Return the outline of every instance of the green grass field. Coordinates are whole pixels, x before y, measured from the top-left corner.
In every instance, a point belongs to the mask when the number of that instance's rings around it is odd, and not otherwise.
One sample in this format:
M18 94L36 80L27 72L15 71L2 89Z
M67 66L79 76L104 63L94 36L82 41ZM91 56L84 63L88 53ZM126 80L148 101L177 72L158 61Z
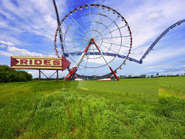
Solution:
M185 77L164 77L162 78L132 79L123 79L119 82L113 81L85 81L79 82L73 81L69 82L59 81L40 81L25 82L3 83L0 84L0 138L6 139L17 138L30 138L39 139L43 138L58 139L72 138L77 139L127 139L143 138L164 139L180 139L185 138Z

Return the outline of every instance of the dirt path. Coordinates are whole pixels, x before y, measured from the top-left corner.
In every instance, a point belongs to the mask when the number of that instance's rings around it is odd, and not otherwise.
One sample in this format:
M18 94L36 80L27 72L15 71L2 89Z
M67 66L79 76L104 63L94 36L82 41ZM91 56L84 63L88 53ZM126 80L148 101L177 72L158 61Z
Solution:
M80 87L77 88L84 90L90 90L88 88Z
M72 126L71 131L72 138L76 138L76 134L75 136L76 130L75 125L73 120L71 112L65 103L64 104L68 113L69 117L71 121Z
M159 93L164 93L171 94L175 96L179 96L180 97L185 98L185 95L180 94L176 94L172 92L171 92L159 87Z

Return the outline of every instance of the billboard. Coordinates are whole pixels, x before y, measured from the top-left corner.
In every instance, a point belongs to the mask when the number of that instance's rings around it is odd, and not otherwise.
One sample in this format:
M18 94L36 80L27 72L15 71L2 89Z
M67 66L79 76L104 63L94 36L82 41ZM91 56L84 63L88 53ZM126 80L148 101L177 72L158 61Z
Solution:
M49 57L36 57L20 56L11 56L11 68L16 69L39 69L56 70L62 70L62 71L66 69L71 63L63 56L61 58Z

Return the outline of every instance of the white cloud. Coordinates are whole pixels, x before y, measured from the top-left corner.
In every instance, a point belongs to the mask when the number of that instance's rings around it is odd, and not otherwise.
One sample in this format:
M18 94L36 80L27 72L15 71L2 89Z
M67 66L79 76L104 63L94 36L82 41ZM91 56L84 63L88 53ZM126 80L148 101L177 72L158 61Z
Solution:
M162 13L162 11L156 11L158 12L154 12L149 15L148 18L149 21L156 20L160 19L158 18L163 18L164 16Z
M10 42L0 41L1 44L3 44L3 47L1 48L5 48L7 46L4 45L10 46L14 46L14 44ZM5 46L5 47L4 47L4 46Z
M19 4L15 4L10 0L2 0L1 3L0 15L1 15L5 18L0 18L0 29L4 29L4 37L0 36L0 38L3 37L6 41L11 38L11 39L16 38L17 42L19 40L18 36L21 36L23 32L24 33L28 32L37 35L45 37L53 41L55 31L57 27L56 17L55 13L53 9L53 4L51 0L29 0L25 1L19 0L15 1ZM67 7L65 6L66 2L66 0L61 0L63 1L56 1L58 8L59 14L61 14L61 16L64 16L64 13ZM13 33L17 32L16 33L16 34Z
M162 68L170 66L171 65L167 65L161 64L163 65L156 65L147 67L144 69L151 69Z
M44 56L44 55L39 53L33 52L31 52L25 49L20 49L16 47L12 46L13 47L9 46L8 45L7 51L0 51L0 55L9 56Z
M120 1L119 5L116 6L114 1L104 1L112 7L116 7L118 8L114 8L119 11L125 18L128 22L132 32L133 38L133 47L132 51L136 52L137 51L133 51L138 48L142 50L142 45L144 45L149 42L150 44L168 27L174 23L184 18L184 16L180 13L185 12L185 8L181 5L185 5L185 1L181 0L177 1L176 0L172 0L167 2L166 0L157 1L151 0L144 0L137 3L135 2L137 1L128 1L124 2ZM126 6L130 8L131 9L127 9ZM137 8L134 6L138 5ZM118 4L119 0L116 2Z
M165 69L157 70L149 70L148 74L149 73L151 74L160 73L160 75L165 74L173 74L171 75L181 74L185 73L185 65L181 65L183 66L173 67L166 67Z
M2 44L3 45L0 45L1 48L6 48L6 45Z
M0 50L0 55L8 56L12 56L13 54L9 52L3 51Z
M9 52L14 56L42 56L44 55L39 53L33 52L29 52L29 51L25 49L21 49L14 47L12 47L8 46L7 51Z

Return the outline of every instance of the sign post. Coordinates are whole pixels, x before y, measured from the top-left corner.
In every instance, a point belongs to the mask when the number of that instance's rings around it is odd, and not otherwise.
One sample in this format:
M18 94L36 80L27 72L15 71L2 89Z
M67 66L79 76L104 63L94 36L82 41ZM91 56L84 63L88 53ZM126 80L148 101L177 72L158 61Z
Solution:
M62 55L62 57L61 58L49 57L34 57L18 56L11 56L11 68L14 69L30 69L39 70L39 81L41 77L41 73L48 79L52 77L56 72L57 74L57 81L58 79L58 70L60 70L64 71L71 63ZM55 70L57 71L48 78L41 70Z

